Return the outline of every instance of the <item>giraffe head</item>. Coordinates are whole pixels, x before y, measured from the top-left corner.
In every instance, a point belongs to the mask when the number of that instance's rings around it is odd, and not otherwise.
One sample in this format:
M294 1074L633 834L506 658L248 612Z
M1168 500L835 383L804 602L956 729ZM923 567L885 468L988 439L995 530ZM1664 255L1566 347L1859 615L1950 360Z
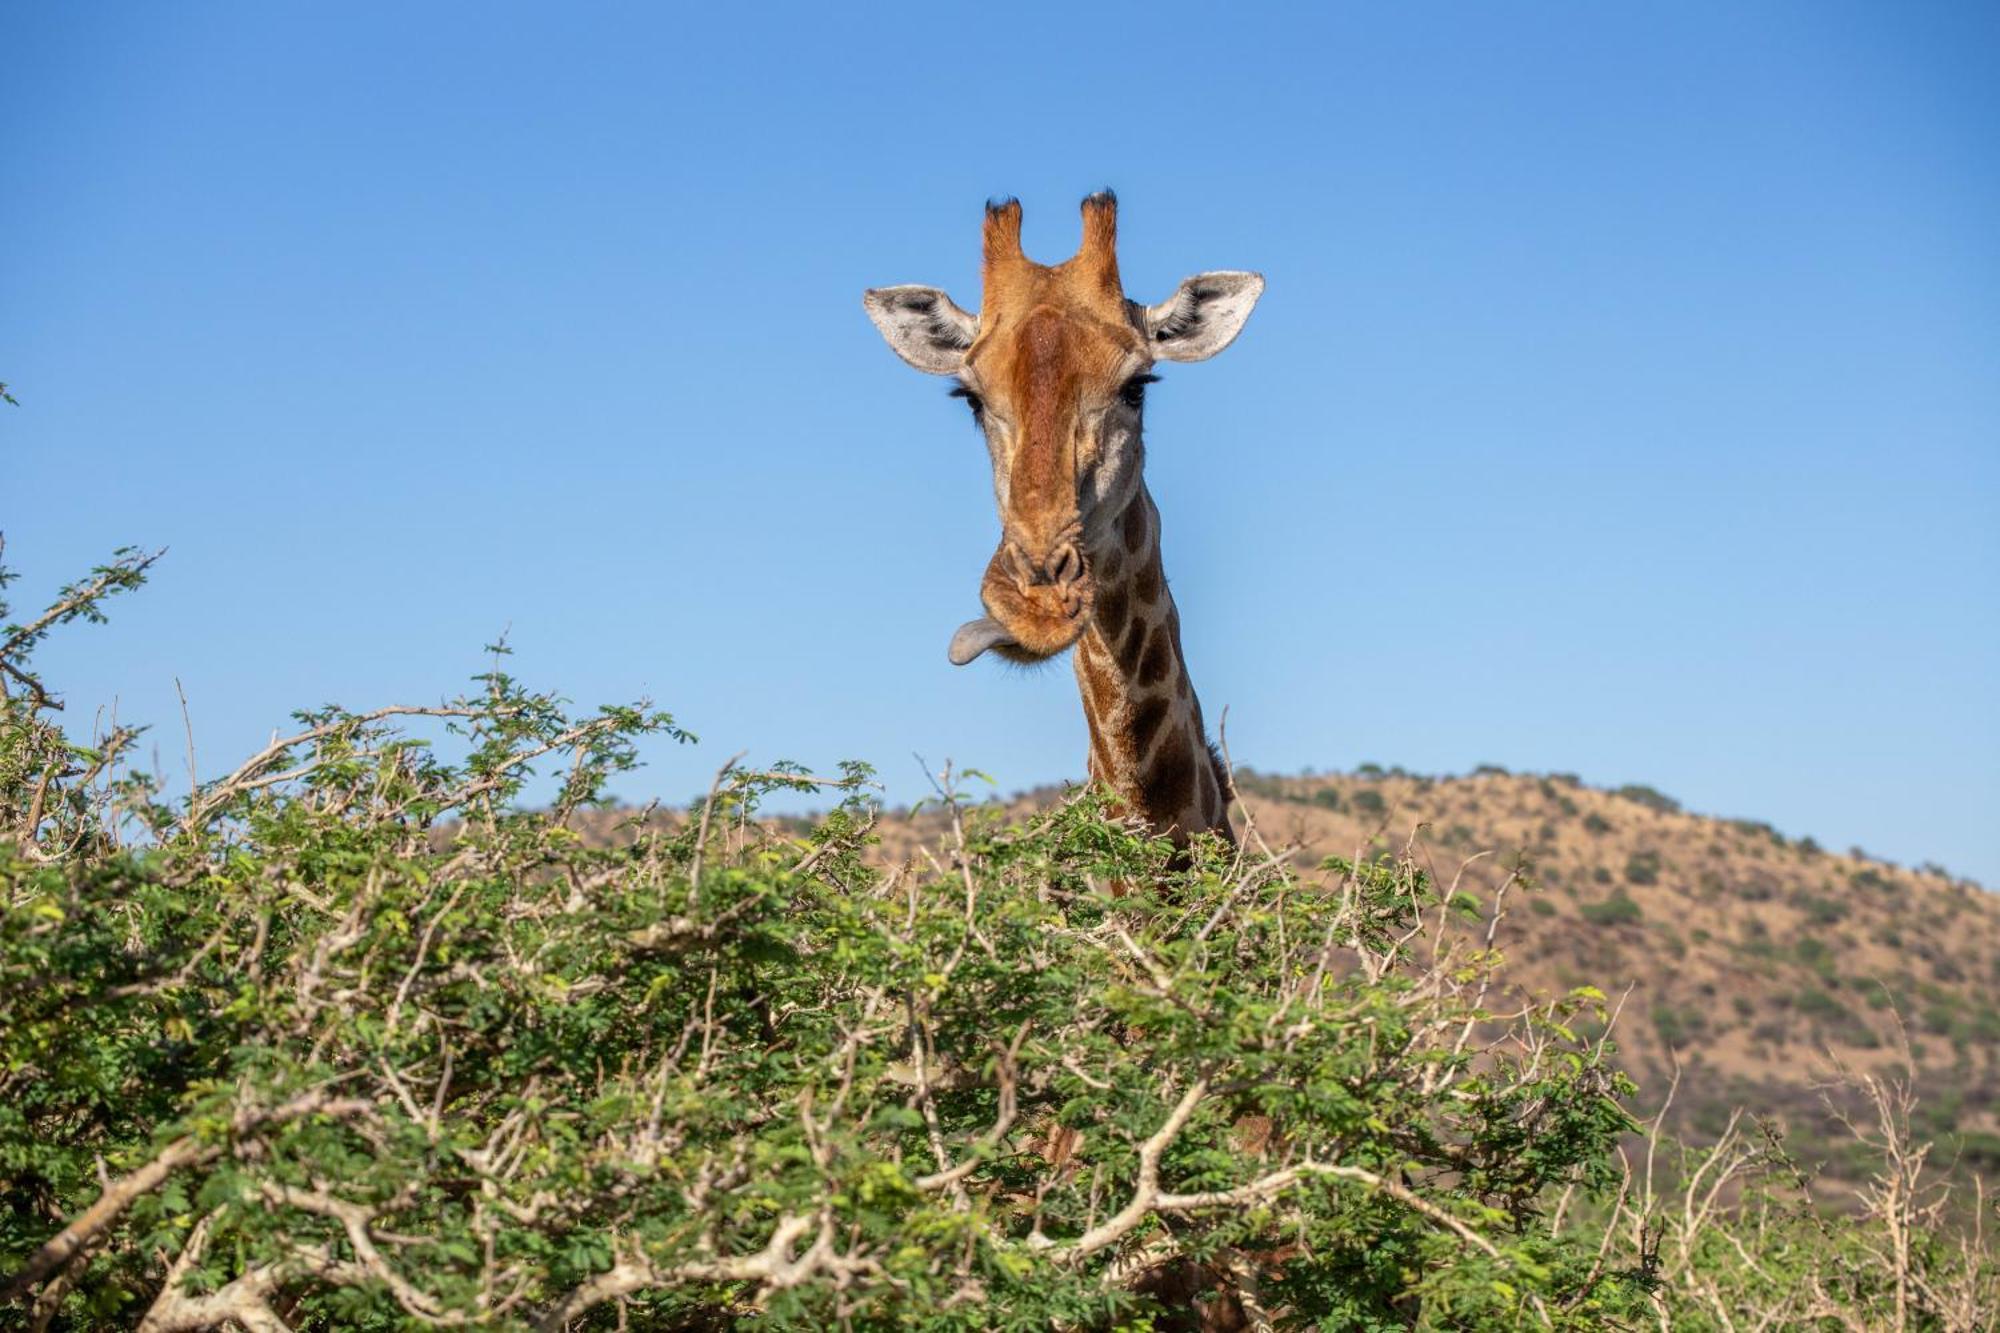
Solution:
M990 649L1023 663L1045 659L1070 647L1090 622L1101 551L1116 559L1116 524L1139 490L1142 461L1141 428L1145 388L1156 360L1198 361L1217 354L1237 336L1264 287L1261 275L1243 272L1209 272L1187 279L1171 297L1151 307L1126 299L1116 263L1116 199L1108 190L1083 200L1083 243L1074 257L1050 268L1032 261L1021 251L1021 206L1013 200L988 205L984 224L981 310L968 314L937 288L906 284L866 292L865 309L897 355L924 372L958 378L952 394L966 400L989 445L1002 532L980 588L987 616L962 626L951 641L950 660L962 665Z

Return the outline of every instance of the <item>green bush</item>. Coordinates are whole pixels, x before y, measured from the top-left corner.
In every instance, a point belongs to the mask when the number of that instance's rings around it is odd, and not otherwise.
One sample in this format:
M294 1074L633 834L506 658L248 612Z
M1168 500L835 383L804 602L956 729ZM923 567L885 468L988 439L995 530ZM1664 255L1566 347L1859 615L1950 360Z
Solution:
M1942 1146L1968 1166L1989 1173L2000 1173L2000 1134L1975 1131L1958 1134L1948 1137Z
M1659 813L1670 814L1681 812L1682 807L1678 801L1645 784L1627 784L1616 789L1615 795Z
M1662 859L1656 851L1646 850L1631 854L1624 869L1624 876L1627 882L1637 885L1652 885L1658 882Z
M1358 812L1365 815L1378 816L1384 814L1387 808L1385 799L1380 792L1368 787L1363 787L1353 792L1350 799L1351 806Z
M1794 1007L1802 1014L1811 1019L1840 1023L1850 1020L1852 1016L1842 1003L1825 990L1814 987L1807 987L1799 992L1793 999Z
M1653 1006L1651 1016L1654 1027L1661 1041L1671 1048L1683 1048L1702 1034L1706 1026L1705 1016L1698 1009L1678 1007L1668 1003L1660 1003Z
M1767 822L1747 819L1736 819L1729 822L1739 833L1754 840L1766 841L1781 849L1787 845L1787 840L1776 828Z
M1262 1298L1333 1326L1399 1321L1412 1308L1453 1326L1511 1325L1529 1310L1637 1311L1637 1269L1594 1276L1594 1247L1545 1233L1537 1200L1573 1182L1592 1195L1611 1188L1629 1083L1563 1025L1603 996L1578 995L1514 1020L1521 1057L1464 1042L1487 965L1433 953L1426 916L1448 909L1413 864L1335 862L1326 888L1305 893L1275 864L1245 869L1221 846L1196 847L1183 866L1087 794L1020 826L946 799L956 837L933 871L889 874L869 863L861 772L837 780L848 802L802 837L761 827L758 798L816 782L791 769L731 773L680 819L629 824L607 844L575 830L642 734L681 735L666 715L626 706L579 717L494 666L471 693L434 710L302 713L298 732L173 808L141 774L71 792L78 765L30 696L8 699L6 913L0 924L1 1271L74 1326L402 1328L408 1326L675 1327L748 1315L786 1327L1032 1328L1145 1318L1161 1273L1293 1249L1260 1283ZM394 729L402 715L436 717L454 730L456 758ZM538 759L562 777L549 807L517 805Z
M1966 1020L1957 1003L1952 1001L1939 1001L1925 1005L1921 1013L1921 1023L1923 1030L1936 1034L1950 1036L1956 1039L1969 1030Z
M1793 943L1793 952L1798 961L1813 971L1830 984L1837 984L1837 968L1832 949L1821 939L1811 936L1798 936Z
M1247 767L1239 767L1232 773L1232 783L1238 793L1274 800L1299 800L1298 796L1284 780L1259 773Z
M1598 902L1583 905L1579 911L1584 919L1594 925L1603 926L1615 926L1639 922L1643 917L1643 912L1639 904L1620 889L1615 891L1607 898Z
M1747 902L1771 901L1777 894L1778 883L1766 872L1751 868L1736 885L1736 896Z
M1827 1036L1866 1048L1880 1046L1880 1039L1871 1028L1830 992L1815 986L1807 986L1793 998L1793 1004L1798 1012L1816 1025Z
M1873 867L1864 867L1852 876L1851 883L1854 888L1869 892L1890 893L1895 891L1898 887L1894 881Z
M1014 824L943 789L946 845L898 870L871 858L866 775L726 768L709 794L674 816L618 819L595 809L646 734L686 738L669 716L635 705L581 714L492 666L466 695L438 707L300 713L295 733L178 801L130 763L136 732L81 747L63 734L29 658L40 637L143 577L137 556L120 558L0 643L0 1181L0 1329L312 1329L1012 1329L1154 1327L1186 1318L1191 1300L1237 1326L1468 1329L1706 1326L1716 1308L1787 1328L1808 1288L1863 1327L1889 1309L1880 1246L1813 1228L1795 1206L1760 1215L1769 1188L1728 1131L1704 1159L1725 1203L1695 1209L1625 1175L1617 1142L1634 1128L1593 989L1500 1014L1484 1008L1496 958L1478 946L1482 905L1442 896L1418 866L1386 856L1302 881L1280 860L1148 839L1090 791ZM1904 1261L1938 1302L1994 1295L1991 1256L1927 1247ZM759 821L762 797L831 788L842 803L815 820ZM538 765L551 785L545 804L523 803Z

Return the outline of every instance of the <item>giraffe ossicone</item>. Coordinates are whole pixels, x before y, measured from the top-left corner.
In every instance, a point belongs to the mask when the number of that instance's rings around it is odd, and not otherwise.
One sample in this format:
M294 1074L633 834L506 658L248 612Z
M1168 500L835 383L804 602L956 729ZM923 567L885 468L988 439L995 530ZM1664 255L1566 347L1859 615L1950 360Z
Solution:
M1002 536L980 584L985 615L960 626L949 643L949 661L962 666L989 652L1020 662L1040 661L1071 649L1090 738L1089 771L1157 831L1182 842L1204 831L1232 837L1220 761L1209 743L1182 649L1179 618L1161 563L1159 514L1144 482L1142 426L1146 389L1157 361L1201 361L1223 350L1241 331L1265 284L1258 273L1214 270L1187 279L1166 300L1147 306L1125 297L1116 252L1117 200L1107 190L1082 201L1083 240L1075 256L1053 267L1035 263L1021 250L1021 206L1013 199L988 204L984 223L981 309L970 314L935 287L904 285L868 290L863 301L869 316L901 359L925 373L957 377L952 393L967 401L989 447Z

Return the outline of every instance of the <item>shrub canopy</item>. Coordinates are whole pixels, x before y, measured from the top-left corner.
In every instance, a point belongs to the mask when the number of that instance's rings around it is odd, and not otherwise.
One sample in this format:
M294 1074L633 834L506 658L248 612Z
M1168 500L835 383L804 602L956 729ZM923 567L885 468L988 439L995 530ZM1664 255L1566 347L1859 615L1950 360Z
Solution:
M633 816L611 838L587 836L582 818L647 735L685 736L644 704L579 713L492 666L465 696L433 708L301 712L295 733L175 803L126 763L134 732L80 745L65 734L27 655L42 634L139 581L145 558L126 554L0 643L8 683L0 729L0 878L0 1328L694 1328L753 1319L786 1328L1034 1329L1222 1323L1334 1328L1593 1328L1794 1295L1783 1252L1733 1258L1698 1228L1663 1253L1650 1173L1638 1195L1617 1148L1633 1126L1609 1045L1571 1026L1604 1006L1594 990L1496 1012L1491 933L1449 927L1492 914L1394 857L1300 873L1254 838L1176 858L1089 792L1015 824L940 787L947 834L927 856L893 869L871 860L866 775L726 769L708 795L680 814ZM1825 1298L1858 1309L1891 1296L1941 1328L1946 1303L1852 1265ZM798 787L833 791L841 804L806 827L758 819L761 798ZM546 806L519 800L538 764L557 785ZM1991 1279L1976 1256L1928 1272Z

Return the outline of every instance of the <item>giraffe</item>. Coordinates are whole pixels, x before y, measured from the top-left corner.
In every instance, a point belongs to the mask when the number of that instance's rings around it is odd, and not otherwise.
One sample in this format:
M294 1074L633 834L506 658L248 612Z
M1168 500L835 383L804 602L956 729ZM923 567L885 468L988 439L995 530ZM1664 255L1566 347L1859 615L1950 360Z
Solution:
M987 443L1003 533L980 584L985 615L960 627L949 643L949 661L963 666L988 651L1017 662L1037 663L1070 649L1089 734L1088 772L1154 831L1183 846L1205 832L1233 842L1225 772L1207 736L1183 652L1179 617L1160 559L1160 515L1143 479L1142 409L1155 362L1207 360L1235 340L1264 287L1261 274L1222 270L1191 276L1165 301L1146 307L1125 297L1116 259L1117 198L1108 190L1082 200L1083 243L1073 258L1051 267L1033 262L1021 250L1021 206L1013 199L988 204L983 227L981 309L971 315L933 286L900 285L866 291L864 308L895 353L921 372L957 378L951 394L966 401Z

